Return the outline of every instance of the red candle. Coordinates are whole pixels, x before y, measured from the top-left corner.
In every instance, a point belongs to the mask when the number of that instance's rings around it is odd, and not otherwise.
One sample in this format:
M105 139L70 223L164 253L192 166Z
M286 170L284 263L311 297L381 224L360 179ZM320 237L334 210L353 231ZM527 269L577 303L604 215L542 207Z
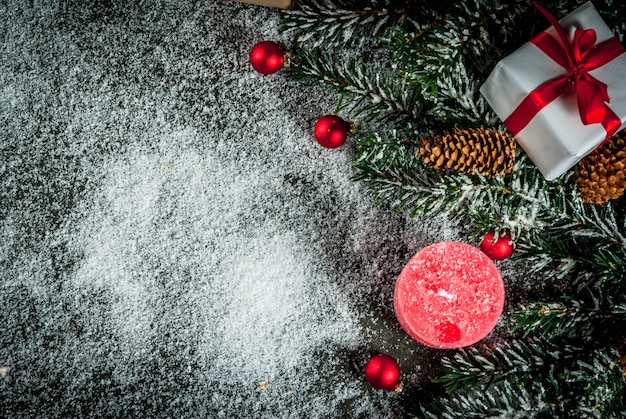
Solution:
M408 263L397 280L394 296L394 307L396 315L402 327L411 337L425 345L435 348L458 348L470 345L480 340L488 334L496 324L502 312L504 304L504 285L499 271L490 258L478 249L467 244L456 242L442 242L428 246L417 253Z

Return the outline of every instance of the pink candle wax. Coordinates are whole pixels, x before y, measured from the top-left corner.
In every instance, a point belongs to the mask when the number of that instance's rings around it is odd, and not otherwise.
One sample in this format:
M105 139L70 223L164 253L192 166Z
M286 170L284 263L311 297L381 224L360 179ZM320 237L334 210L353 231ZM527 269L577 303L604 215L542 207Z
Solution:
M502 312L504 304L504 286L500 273L491 259L478 249L467 244L456 242L442 242L428 246L417 253L408 263L401 273L397 281L394 294L394 307L396 315L402 327L411 337L425 345L435 348L457 348L470 345L480 340L488 334L496 324Z

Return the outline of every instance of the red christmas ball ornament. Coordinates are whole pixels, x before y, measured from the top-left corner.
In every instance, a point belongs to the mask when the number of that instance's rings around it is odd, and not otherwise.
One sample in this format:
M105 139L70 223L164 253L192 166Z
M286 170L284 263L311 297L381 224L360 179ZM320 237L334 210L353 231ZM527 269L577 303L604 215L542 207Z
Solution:
M511 239L511 235L510 230L507 229L496 236L494 229L490 229L484 238L480 246L480 249L493 260L502 260L507 258L514 252L514 244Z
M254 69L260 73L265 75L272 74L284 67L284 58L285 54L278 44L272 41L263 41L255 44L250 53L250 62Z
M314 131L315 137L318 143L324 147L329 148L336 148L344 144L348 134L351 130L351 125L341 118L335 115L325 115L318 120L315 126Z
M396 360L391 356L384 354L379 354L372 357L368 362L365 368L365 378L374 388L385 390L395 390L399 388L400 384L400 368Z

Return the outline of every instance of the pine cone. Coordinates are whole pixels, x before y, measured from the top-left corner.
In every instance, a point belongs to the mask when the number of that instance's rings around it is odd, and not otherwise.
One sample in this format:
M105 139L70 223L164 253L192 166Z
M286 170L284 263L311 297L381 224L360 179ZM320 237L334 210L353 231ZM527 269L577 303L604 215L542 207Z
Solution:
M462 173L471 174L475 171L486 177L493 177L497 175L510 173L513 169L515 159L516 143L515 139L507 133L484 128L474 129L470 128L465 130L457 130L447 131L440 135L422 140L420 145L419 156L425 164L440 170L446 169Z
M583 202L600 205L610 200L618 198L623 195L626 189L626 131L622 131L614 136L605 143L579 162L575 168L575 182L582 198Z

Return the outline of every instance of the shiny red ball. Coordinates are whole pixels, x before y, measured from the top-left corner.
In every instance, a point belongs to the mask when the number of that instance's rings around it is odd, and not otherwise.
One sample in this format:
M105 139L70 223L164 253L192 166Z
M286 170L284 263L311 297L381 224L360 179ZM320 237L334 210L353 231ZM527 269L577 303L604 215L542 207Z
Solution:
M345 121L341 118L335 115L325 115L318 120L315 126L314 131L315 137L318 143L324 147L329 148L335 148L344 144L351 128L349 123Z
M272 41L263 41L256 44L252 49L250 53L250 62L255 70L264 75L272 74L284 67L284 53L278 44Z
M496 236L494 229L490 229L484 238L480 246L480 249L493 260L502 260L507 258L514 252L514 244L511 239L511 234L508 229Z
M396 360L391 356L384 354L378 354L371 358L365 368L365 378L372 386L378 389L389 390L396 390L400 385L400 368Z

